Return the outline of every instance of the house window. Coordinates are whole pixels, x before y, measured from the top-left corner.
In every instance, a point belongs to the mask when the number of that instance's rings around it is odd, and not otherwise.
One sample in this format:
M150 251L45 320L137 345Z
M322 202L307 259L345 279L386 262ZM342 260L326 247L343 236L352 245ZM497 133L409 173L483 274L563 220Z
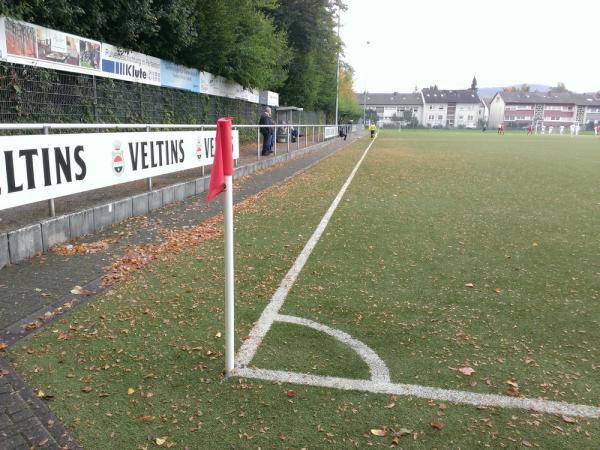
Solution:
M433 120L434 119L434 115L429 115L428 119L429 117L429 120Z
M443 115L438 115L438 120L442 120L443 119Z
M433 109L433 105L430 105L429 108L431 111Z
M473 115L469 115L468 118L469 121L472 121L474 117Z
M458 117L459 120L463 120L463 116L461 115L459 116Z
M440 110L444 109L444 107L445 106L441 105L439 107Z

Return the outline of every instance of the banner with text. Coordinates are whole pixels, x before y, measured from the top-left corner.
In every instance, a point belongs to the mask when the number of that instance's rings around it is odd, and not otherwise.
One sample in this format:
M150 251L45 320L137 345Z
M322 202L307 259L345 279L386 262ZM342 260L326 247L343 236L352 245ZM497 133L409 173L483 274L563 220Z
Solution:
M151 177L211 165L214 157L216 131L185 131L173 132L97 133L50 135L6 136L0 137L0 210ZM239 158L239 131L233 131L233 159Z
M133 82L175 88L200 93L243 100L254 103L261 102L259 90L247 88L222 77L162 60L158 58L122 48L6 17L0 15L0 59L13 63L118 79ZM272 106L278 106L278 93L269 93L264 102Z
M198 70L189 68L162 60L161 59L160 74L160 79L162 86L170 87L200 93L200 73Z
M102 43L102 71L104 76L129 81L159 86L161 85L161 59L107 44Z
M338 136L338 128L334 126L326 126L328 127L324 127L324 139L330 139Z
M101 53L101 43L96 41L84 38L5 17L0 17L0 58L12 63L23 64L59 70L88 74L98 74L100 69Z

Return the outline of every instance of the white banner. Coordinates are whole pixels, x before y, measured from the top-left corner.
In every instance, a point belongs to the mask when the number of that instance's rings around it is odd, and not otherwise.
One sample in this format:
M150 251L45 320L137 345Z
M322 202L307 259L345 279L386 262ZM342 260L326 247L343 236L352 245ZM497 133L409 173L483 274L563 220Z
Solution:
M111 45L102 43L102 71L104 76L124 80L159 86L161 85L161 60L157 58Z
M0 16L0 59L8 62L117 79L159 86L172 87L217 96L240 99L254 103L260 103L259 91L242 86L219 76L178 65L147 55L111 45L12 19L8 17ZM269 92L269 97L263 103L273 106L278 106L278 94Z
M338 136L338 131L337 127L333 126L326 126L328 127L324 127L324 139L330 139Z
M101 43L96 41L84 38L5 17L0 17L0 58L9 62L72 72L99 75L101 56Z
M7 136L0 137L0 210L114 185L209 165L213 163L216 131L184 131L179 132L92 133L82 134ZM239 131L233 131L233 159L239 159Z

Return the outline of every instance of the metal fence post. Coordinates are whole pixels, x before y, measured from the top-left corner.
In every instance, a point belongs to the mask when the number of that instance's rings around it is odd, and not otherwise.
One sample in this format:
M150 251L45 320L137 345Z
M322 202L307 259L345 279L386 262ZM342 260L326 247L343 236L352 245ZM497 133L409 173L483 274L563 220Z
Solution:
M234 164L234 167L237 167L239 162L239 156L238 154L238 158L233 160ZM237 130L237 126L234 125L232 128L232 132L233 131ZM238 137L238 146L239 144L239 135Z
M290 142L291 136L290 129L289 125L286 130L286 134L287 138L286 137L287 145L287 153L291 152L290 151Z
M297 149L301 148L300 147L300 133L301 127L299 124L297 127L297 138L296 136L297 142Z
M97 104L98 103L97 92L96 78L95 75L92 75L93 95L94 95L93 106L93 110L95 122L98 123L99 121L98 117Z
M308 127L305 126L305 147L308 147Z
M50 217L55 217L56 213L55 212L55 203L53 198L48 200L48 204L49 214ZM49 133L49 126L44 126L43 131L44 135L48 135Z
M274 137L274 155L277 155L277 132L278 128L279 127L275 126Z
M260 148L260 127L257 126L257 160L260 160L261 149Z
M152 191L153 190L153 186L152 177L148 177L147 180L147 189L148 191ZM146 128L146 132L150 132L150 128L148 125Z
M205 165L201 166L201 177L204 177L205 175L205 166L203 166ZM202 132L204 131L204 127L200 127L200 131Z

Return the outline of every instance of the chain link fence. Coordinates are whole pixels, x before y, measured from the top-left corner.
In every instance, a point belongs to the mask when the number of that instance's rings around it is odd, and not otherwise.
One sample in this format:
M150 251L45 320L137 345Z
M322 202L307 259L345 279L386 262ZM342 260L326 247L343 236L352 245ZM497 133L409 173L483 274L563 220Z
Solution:
M114 123L209 124L215 123L218 117L231 116L236 124L257 124L262 110L261 105L241 100L199 94L187 91L81 74L76 74L47 69L0 62L0 123ZM325 114L320 112L304 112L301 117L302 124L325 124ZM241 133L240 140L255 139L251 131Z

